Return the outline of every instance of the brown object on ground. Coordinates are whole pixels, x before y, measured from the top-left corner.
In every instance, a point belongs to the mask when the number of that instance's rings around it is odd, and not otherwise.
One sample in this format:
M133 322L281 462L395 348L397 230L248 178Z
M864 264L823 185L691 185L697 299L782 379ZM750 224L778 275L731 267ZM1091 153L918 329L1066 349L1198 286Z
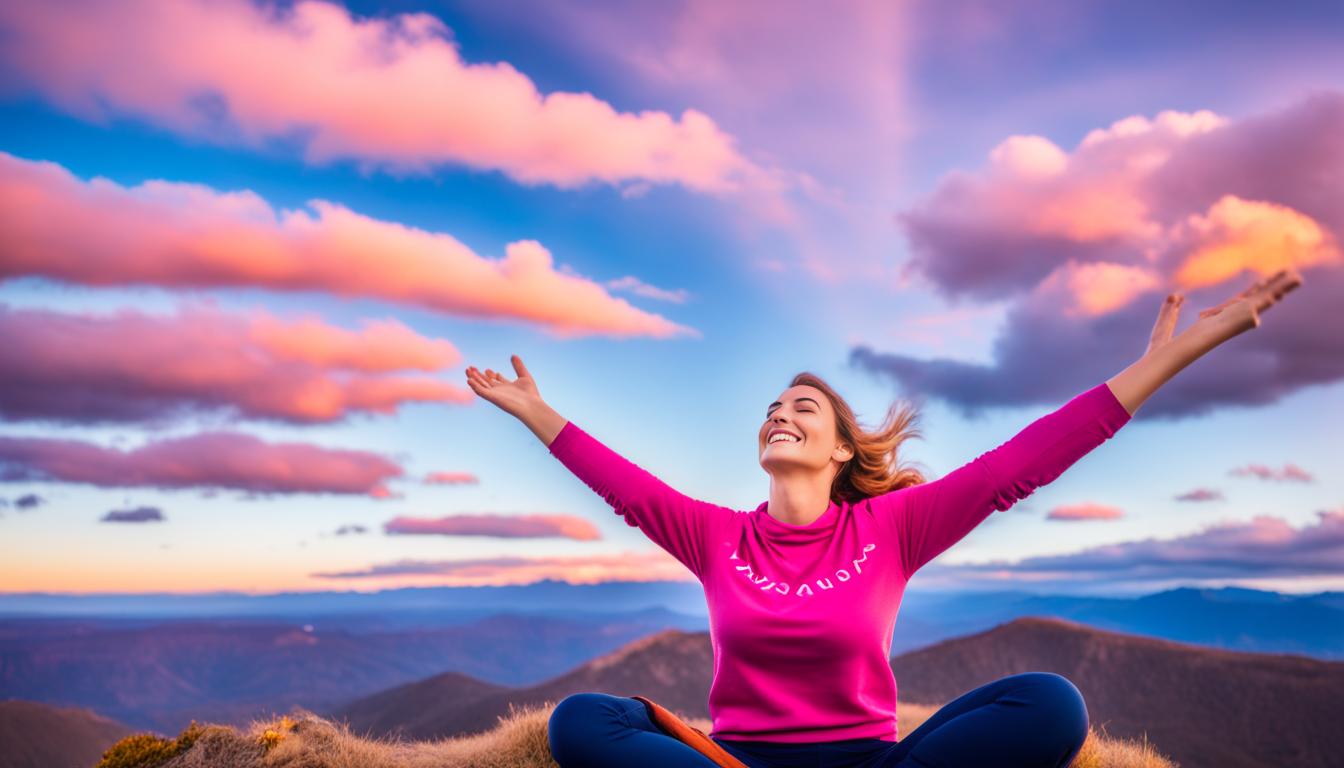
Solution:
M648 710L651 720L663 731L695 749L723 768L749 768L724 749L701 730L687 724L670 711L645 696L632 696L642 702Z

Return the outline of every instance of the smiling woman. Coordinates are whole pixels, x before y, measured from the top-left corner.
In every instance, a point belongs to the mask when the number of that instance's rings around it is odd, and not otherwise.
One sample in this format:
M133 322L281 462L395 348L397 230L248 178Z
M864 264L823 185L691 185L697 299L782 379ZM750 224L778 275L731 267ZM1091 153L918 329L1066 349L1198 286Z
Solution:
M778 400L767 407L767 417L760 431L759 462L771 478L769 513L777 519L795 525L810 523L825 510L828 503L859 500L924 482L924 476L916 469L900 466L897 459L900 446L908 439L920 437L917 412L910 403L891 405L884 426L874 432L864 431L851 407L831 386L814 373L798 373ZM770 441L779 431L799 439L786 445Z
M467 368L468 382L479 395L522 420L572 473L600 495L626 521L687 567L703 585L709 610L714 669L708 702L713 727L707 738L751 768L820 765L908 768L928 765L1067 766L1080 751L1090 726L1083 695L1071 681L1053 672L1028 672L993 680L954 699L898 742L897 687L889 661L892 633L906 586L918 570L959 541L996 511L1008 510L1116 434L1151 392L1204 351L1260 323L1258 314L1300 283L1300 276L1288 272L1264 280L1201 315L1199 323L1172 339L1180 299L1173 297L1161 307L1148 351L1141 360L1033 421L1010 439L933 482L896 462L897 448L916 433L914 410L893 406L885 426L870 434L860 428L849 405L820 377L801 372L769 408L757 435L760 463L770 477L770 498L753 510L737 510L688 497L618 454L546 405L519 356L511 357L518 379ZM657 726L637 698L585 691L559 701L547 726L552 755L561 766L713 766L722 764Z

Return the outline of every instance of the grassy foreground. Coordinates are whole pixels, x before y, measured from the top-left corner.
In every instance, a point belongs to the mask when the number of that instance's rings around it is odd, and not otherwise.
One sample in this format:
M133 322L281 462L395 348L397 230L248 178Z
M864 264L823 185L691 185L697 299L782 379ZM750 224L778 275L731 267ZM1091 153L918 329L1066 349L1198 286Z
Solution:
M556 701L542 706L511 710L493 730L462 737L433 741L399 741L363 737L352 733L344 723L328 720L300 708L274 719L253 721L246 729L193 723L176 738L164 739L148 734L130 735L108 749L97 768L556 768L547 740L547 722ZM1175 768L1176 764L1157 753L1151 745L1111 738L1092 729L1072 768ZM898 703L898 714L903 733L908 733L936 711L937 707ZM707 718L685 718L687 723L707 733L711 726Z

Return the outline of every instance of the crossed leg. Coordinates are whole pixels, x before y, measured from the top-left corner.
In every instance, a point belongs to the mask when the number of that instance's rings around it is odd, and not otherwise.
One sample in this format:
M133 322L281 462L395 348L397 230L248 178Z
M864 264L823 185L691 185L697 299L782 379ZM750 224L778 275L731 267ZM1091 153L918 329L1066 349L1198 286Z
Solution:
M553 757L561 768L625 768L635 765L645 768L717 768L713 762L696 750L662 731L650 720L643 703L636 699L595 692L580 692L568 696L556 705L548 722L548 739Z
M1072 682L1056 673L1028 672L1001 678L968 692L949 702L875 761L864 763L872 768L955 768L992 765L1007 768L1063 768L1069 765L1080 750L1087 735L1089 722L1084 699Z

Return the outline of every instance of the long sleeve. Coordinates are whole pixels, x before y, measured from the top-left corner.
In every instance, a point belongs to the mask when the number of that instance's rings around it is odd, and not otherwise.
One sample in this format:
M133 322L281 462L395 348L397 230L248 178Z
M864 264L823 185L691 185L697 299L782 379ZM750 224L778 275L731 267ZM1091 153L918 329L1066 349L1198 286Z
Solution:
M1130 420L1130 415L1104 382L1072 398L1060 408L1037 419L1006 442L939 479L870 498L874 515L884 518L892 525L900 551L906 578L968 534L994 511L1003 511L1058 477L1062 472L1110 437Z
M613 451L570 421L565 424L549 446L549 452L576 476L606 500L628 525L639 528L647 537L682 563L703 583L706 543L733 514L733 510L688 497L675 490L652 474Z

